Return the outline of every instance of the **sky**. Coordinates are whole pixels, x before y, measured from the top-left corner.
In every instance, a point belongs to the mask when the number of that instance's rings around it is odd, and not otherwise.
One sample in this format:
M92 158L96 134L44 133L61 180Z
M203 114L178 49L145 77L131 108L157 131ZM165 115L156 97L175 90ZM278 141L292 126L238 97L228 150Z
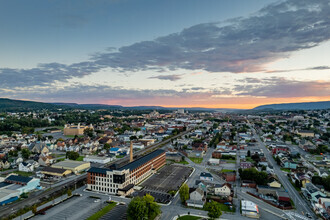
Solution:
M130 106L198 107L217 108L233 108L248 109L264 104L319 101L330 101L330 0L324 0L248 0L136 0L132 1L126 0L0 0L0 97L47 102L97 103L104 104Z

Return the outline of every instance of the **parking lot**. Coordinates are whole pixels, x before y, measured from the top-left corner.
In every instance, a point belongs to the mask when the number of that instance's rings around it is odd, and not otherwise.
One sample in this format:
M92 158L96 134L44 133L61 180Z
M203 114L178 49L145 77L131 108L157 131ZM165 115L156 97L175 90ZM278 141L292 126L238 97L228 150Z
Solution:
M171 164L173 165L167 165L157 172L157 173L152 176L147 180L140 185L145 188L143 189L145 190L150 190L162 192L166 193L172 190L178 190L182 184L188 177L192 171L192 168L177 165Z
M91 198L87 196L84 196L80 197L73 197L65 202L61 203L54 207L48 210L47 210L45 215L38 215L32 218L32 219L39 220L50 220L48 219L57 220L65 220L63 219L77 220L86 219L105 205L107 204L102 203L102 201L98 202L94 202L96 198Z

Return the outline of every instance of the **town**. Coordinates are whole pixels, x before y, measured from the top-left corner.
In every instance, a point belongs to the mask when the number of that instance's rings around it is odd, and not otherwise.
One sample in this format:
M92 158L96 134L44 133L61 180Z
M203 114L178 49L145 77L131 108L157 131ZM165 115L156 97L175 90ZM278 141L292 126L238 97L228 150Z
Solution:
M80 109L68 110L60 108L56 110L5 112L0 114L0 205L1 219L142 219L147 215L149 219L189 219L209 218L234 219L330 219L330 178L329 174L330 160L330 110L263 111L249 112L192 111L184 109L170 110L84 110Z

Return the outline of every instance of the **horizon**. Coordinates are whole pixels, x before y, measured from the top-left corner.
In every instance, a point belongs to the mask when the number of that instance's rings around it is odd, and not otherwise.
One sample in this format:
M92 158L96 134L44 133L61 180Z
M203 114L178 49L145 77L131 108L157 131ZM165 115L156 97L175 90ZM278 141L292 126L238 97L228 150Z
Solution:
M171 108L206 108L251 109L261 105L326 101L330 101L330 66L327 59L330 55L330 4L323 0L310 1L294 0L281 1L273 0L234 0L230 2L221 0L210 0L206 3L200 0L164 1L142 0L138 2L122 1L104 1L82 2L78 0L52 2L39 0L28 2L18 0L8 1L0 1L0 24L3 29L0 44L1 49L0 56L0 97L30 101L117 105L129 107L136 106L159 106Z

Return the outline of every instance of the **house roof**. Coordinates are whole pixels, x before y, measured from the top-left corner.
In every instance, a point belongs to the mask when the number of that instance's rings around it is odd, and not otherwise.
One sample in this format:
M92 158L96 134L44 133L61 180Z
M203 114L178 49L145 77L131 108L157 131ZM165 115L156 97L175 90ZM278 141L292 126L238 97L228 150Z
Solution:
M30 182L33 178L27 177L16 175L11 175L4 180L6 181L10 181L22 183L26 184L26 183Z
M68 170L60 168L48 167L44 167L42 170L42 171L47 172L62 174Z
M200 175L201 177L205 177L212 178L212 175L211 174L206 172L202 172Z

